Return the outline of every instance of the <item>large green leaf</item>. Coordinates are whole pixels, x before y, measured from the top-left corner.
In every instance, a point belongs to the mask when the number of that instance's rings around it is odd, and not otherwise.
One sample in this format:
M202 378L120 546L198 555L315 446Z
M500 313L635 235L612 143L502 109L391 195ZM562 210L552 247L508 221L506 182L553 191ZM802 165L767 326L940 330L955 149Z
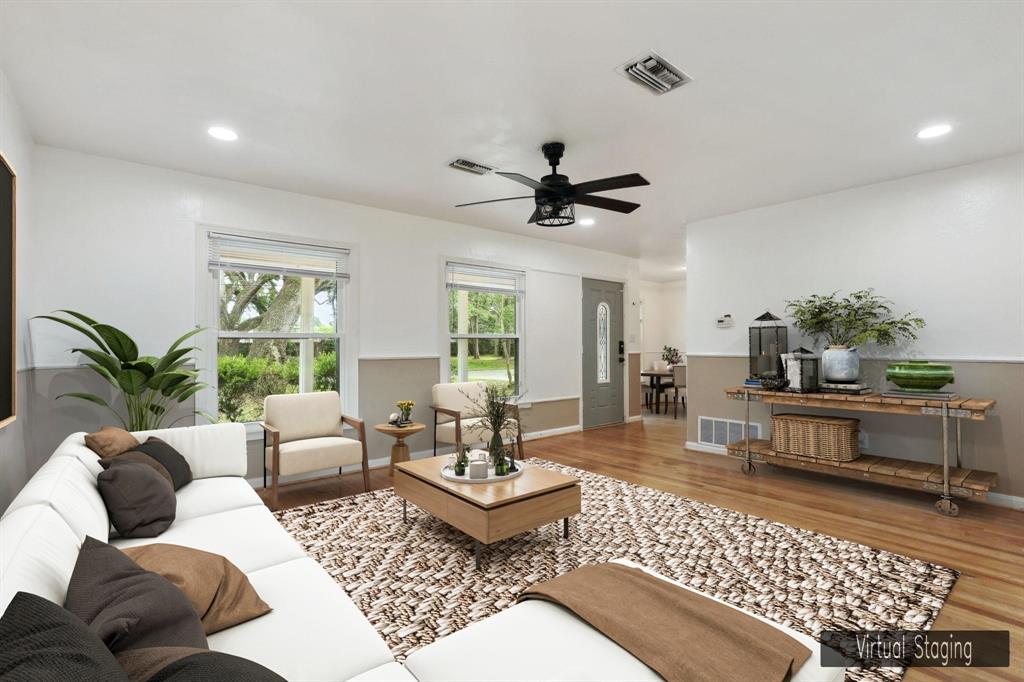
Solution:
M205 418L208 422L212 424L217 423L217 419L205 411L201 410L195 410L194 413Z
M178 348L181 343L195 335L205 331L206 328L198 327L192 330L191 330L180 337L169 347L167 352L168 354Z
M170 368L170 366L189 353L194 348L188 347L184 348L178 348L167 353L156 365L156 372L162 372Z
M98 324L94 326L95 331L103 338L110 350L122 363L135 361L138 357L138 348L134 341L126 334L122 331L110 325L104 324Z
M142 360L138 360L130 363L126 363L126 369L129 368L137 370L143 373L147 380L151 377L155 375L156 371L152 364Z
M56 312L62 312L72 316L80 320L91 327L96 325L99 323L97 321L79 312L67 309L60 309Z
M123 369L117 375L118 384L124 392L130 395L137 395L142 392L146 385L146 377L141 371L134 369Z
M79 352L103 367L112 374L116 374L121 368L120 362L110 354L91 349L81 348L73 348L71 352Z
M102 340L92 330L82 326L72 321L58 317L49 315L40 315L35 318L47 319L69 327L83 334L95 343L97 347L104 351L109 350Z
M184 402L184 401L199 391L206 387L207 384L199 383L190 387L178 395L174 396L179 403Z
M114 375L105 367L95 363L88 363L85 365L102 376L110 383L116 387L120 386L119 385Z
M65 397L71 397L91 402L105 407L110 408L106 401L95 395L86 393L74 392L70 392L64 394L58 395L56 399L59 399Z
M155 376L153 380L156 384L149 387L160 391L165 396L170 397L173 388L190 378L187 374L179 372L173 372ZM159 377L159 381L155 380Z

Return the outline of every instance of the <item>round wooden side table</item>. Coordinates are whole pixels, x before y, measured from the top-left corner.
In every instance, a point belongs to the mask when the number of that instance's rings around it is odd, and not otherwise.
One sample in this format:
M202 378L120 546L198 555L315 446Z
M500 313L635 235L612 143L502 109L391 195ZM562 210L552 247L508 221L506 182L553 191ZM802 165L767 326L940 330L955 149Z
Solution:
M409 461L410 457L410 453L409 446L403 441L407 437L423 431L426 427L424 423L413 422L402 427L398 427L387 423L374 425L374 428L379 432L394 437L396 441L391 450L391 458L389 470L389 476L393 476L394 467L395 463L400 462Z

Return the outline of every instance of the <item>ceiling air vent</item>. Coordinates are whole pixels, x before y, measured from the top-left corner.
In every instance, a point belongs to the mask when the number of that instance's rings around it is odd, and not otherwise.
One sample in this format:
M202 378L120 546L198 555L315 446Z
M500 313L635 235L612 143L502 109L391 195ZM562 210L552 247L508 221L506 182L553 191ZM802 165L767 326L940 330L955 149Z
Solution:
M689 76L656 53L651 51L629 61L619 67L618 71L631 80L645 87L654 94L661 95L693 81Z
M479 175L483 175L494 170L493 168L462 158L458 158L449 163L449 167Z

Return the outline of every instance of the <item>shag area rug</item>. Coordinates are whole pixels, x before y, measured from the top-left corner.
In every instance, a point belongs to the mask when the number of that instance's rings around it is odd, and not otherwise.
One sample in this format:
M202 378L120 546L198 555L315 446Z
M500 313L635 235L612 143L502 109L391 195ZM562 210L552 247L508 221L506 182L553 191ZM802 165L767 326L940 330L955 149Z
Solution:
M815 637L824 629L929 629L959 575L955 570L543 460L531 459L527 463L571 474L582 482L582 513L571 521L569 540L562 539L560 521L485 548L482 571L475 570L472 539L410 504L408 524L402 521L402 501L387 489L276 512L277 518L299 543L337 580L382 635L399 661L426 644L508 607L527 586L563 574L581 565L625 557L693 588ZM847 680L899 680L903 671L891 668L873 671L848 671Z

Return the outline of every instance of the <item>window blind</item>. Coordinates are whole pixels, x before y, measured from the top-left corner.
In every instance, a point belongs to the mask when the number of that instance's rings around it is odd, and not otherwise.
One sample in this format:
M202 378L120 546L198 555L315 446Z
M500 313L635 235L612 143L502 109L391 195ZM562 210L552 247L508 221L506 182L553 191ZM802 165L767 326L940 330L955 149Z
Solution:
M523 295L525 291L524 287L525 273L521 271L487 267L448 261L446 269L447 288L482 292L511 294L519 296Z
M229 270L279 274L283 276L348 278L348 249L293 242L268 238L252 237L211 232L209 238L208 266L210 270Z

